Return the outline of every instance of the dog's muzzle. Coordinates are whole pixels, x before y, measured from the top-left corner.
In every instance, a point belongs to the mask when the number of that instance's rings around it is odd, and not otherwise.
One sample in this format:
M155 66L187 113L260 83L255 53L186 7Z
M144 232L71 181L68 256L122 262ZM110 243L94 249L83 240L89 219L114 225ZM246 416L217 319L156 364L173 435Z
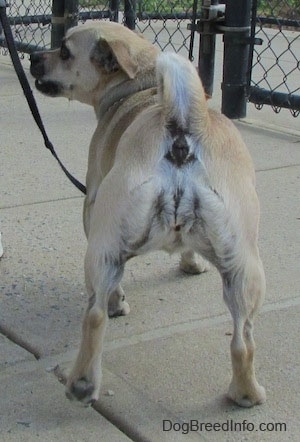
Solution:
M33 52L30 56L30 61L31 63L30 68L30 72L32 76L36 79L35 84L36 88L41 92L46 95L51 96L56 96L61 94L62 90L62 85L58 82L42 79L45 75L45 59L44 52Z
M30 72L33 77L37 79L39 79L45 75L45 69L44 64L45 58L43 52L34 52L30 54L30 61L31 65L30 68Z

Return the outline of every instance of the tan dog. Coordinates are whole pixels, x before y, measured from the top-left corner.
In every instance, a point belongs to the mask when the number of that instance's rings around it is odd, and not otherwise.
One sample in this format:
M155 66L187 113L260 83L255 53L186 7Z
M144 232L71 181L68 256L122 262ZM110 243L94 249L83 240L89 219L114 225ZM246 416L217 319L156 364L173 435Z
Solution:
M88 242L85 264L85 273L89 302L83 323L82 340L78 356L67 382L67 396L87 404L98 398L100 389L102 344L109 315L126 314L130 311L120 284L126 260L154 249L181 253L181 268L187 272L198 273L207 269L205 260L196 263L195 252L203 256L218 269L222 278L224 299L233 317L234 328L231 350L233 376L228 395L241 406L249 407L265 401L265 390L257 383L253 367L254 345L252 330L253 315L263 299L265 288L264 272L257 245L259 205L255 189L255 177L252 162L243 141L233 124L221 114L208 109L202 85L192 64L181 57L172 53L161 54L147 41L124 27L115 23L101 22L94 25L86 25L69 30L59 50L37 53L31 56L31 73L36 79L36 87L47 96L63 96L90 104L94 107L99 123L91 142L87 178L87 194L84 206L84 224Z

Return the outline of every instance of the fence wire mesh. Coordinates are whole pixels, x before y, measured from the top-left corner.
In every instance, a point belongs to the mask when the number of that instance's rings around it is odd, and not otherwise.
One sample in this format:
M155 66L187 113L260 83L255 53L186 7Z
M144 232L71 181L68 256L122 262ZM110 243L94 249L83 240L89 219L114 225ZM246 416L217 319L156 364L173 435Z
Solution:
M136 10L137 16L137 21L136 26L139 31L146 34L148 38L152 39L153 43L159 46L161 50L173 50L177 52L182 50L189 51L190 39L190 34L187 30L187 26L191 21L193 13L193 1L189 0L173 1L157 1L147 0L145 1L138 1Z
M109 18L113 19L113 13L112 6L115 2L100 0L80 0L78 3L78 14L79 20L82 24L87 20L93 20L101 18L102 19Z
M255 37L261 38L263 42L261 46L255 46L254 49L252 67L252 85L269 90L273 93L277 92L286 93L290 96L300 94L300 0L262 0L257 2L257 13ZM299 110L290 109L293 116L299 116ZM273 110L278 113L282 108L278 106L272 105ZM260 109L263 105L256 105Z
M263 40L262 46L254 46L251 80L251 85L274 92L282 92L292 96L300 94L299 80L300 68L299 62L300 46L300 0L257 0L257 11L255 37ZM163 50L172 50L191 54L191 34L187 29L187 25L192 22L194 0L147 0L127 1L79 0L78 5L77 17L81 23L87 20L102 18L128 22L128 7L131 11L131 23L152 42ZM52 0L9 0L7 9L7 13L11 23L15 40L18 44L20 52L29 52L35 48L51 48L51 24ZM0 26L0 45L3 53L7 54L4 37ZM199 18L201 1L198 2L196 14ZM299 111L290 109L293 116L299 116ZM273 104L274 111L279 112L281 108ZM127 7L127 14L124 19L124 11ZM262 105L256 105L259 109Z
M20 55L23 57L27 47L43 47L50 48L51 16L51 2L48 0L41 0L37 1L31 0L12 0L7 3L7 12L12 28L15 41L20 44ZM0 30L0 42L5 40ZM6 55L8 51L4 48L2 48L2 53Z
M145 33L151 40L163 50L168 49L178 51L182 49L189 50L190 33L187 30L187 22L190 22L192 16L193 0L162 1L145 0L147 1L127 2L128 5L132 4L132 9L136 8L136 17L135 21L136 27L141 33ZM27 53L26 44L29 48L35 46L39 47L50 48L51 40L51 24L52 0L10 0L7 9L7 14L13 27L13 31L16 42L22 44L22 50ZM115 2L100 0L80 0L78 6L78 12L79 22L81 23L91 19L107 18L114 19L114 15L115 11L112 5L119 5L120 10L119 19L120 21L124 20L124 2ZM7 53L6 49L2 49L3 53ZM0 37L2 37L0 28Z
M51 45L51 31L52 27L51 22L53 0L10 0L7 4L7 15L11 24L15 41L22 58L25 52L29 52L35 49L50 49ZM84 22L89 19L112 18L112 12L109 7L112 2L101 0L80 0L78 3L78 11L75 18L79 18L79 22ZM2 53L6 55L8 53L5 47L5 40L0 27L0 46L2 46Z

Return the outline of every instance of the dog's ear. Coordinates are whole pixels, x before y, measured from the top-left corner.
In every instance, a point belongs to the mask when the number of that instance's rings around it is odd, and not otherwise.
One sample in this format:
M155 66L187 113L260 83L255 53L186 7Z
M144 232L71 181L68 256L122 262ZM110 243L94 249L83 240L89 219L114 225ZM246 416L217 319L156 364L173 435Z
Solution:
M135 78L136 74L138 70L138 64L134 60L130 53L129 48L125 41L120 40L116 40L108 41L101 38L97 43L93 49L91 55L91 61L104 70L108 73L116 72L117 70L122 69L128 76L131 79Z

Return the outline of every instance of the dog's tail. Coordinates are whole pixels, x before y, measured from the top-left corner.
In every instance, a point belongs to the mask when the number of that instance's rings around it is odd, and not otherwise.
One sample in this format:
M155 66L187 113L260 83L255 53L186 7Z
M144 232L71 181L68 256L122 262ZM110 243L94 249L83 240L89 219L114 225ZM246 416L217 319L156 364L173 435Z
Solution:
M165 115L167 125L175 125L182 131L191 135L197 136L201 136L201 132L206 130L209 119L205 93L197 72L193 64L181 56L170 52L159 54L157 62L157 78L159 99Z

